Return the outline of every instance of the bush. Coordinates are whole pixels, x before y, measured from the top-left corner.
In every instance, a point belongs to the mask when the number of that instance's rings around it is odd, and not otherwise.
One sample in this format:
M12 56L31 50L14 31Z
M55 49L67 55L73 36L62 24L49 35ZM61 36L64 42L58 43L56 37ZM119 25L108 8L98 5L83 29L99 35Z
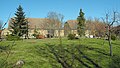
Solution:
M112 60L109 64L109 68L120 68L120 56L114 56L113 55Z
M38 35L34 34L32 35L35 37Z
M8 35L6 38L6 40L11 41L17 40L15 41L20 40L21 40L19 36L13 35Z
M36 39L43 39L46 38L42 35L36 35Z
M114 35L111 35L111 40L116 40L118 38Z
M74 34L70 34L66 37L68 37L68 40L72 40L75 39L75 35Z

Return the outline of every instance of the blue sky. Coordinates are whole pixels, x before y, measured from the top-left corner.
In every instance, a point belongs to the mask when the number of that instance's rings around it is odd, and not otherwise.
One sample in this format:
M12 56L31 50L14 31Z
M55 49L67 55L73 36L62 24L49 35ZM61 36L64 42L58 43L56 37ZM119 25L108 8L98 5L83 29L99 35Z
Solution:
M26 15L26 17L39 18L43 18L47 17L47 13L51 11L57 12L63 14L64 16L64 21L71 20L72 20L76 19L79 14L80 7L81 8L82 8L86 18L92 17L92 18L96 17L99 18L104 16L106 12L114 10L116 10L120 12L120 0L0 0L0 20L3 20L1 21L6 22L8 18L9 14L11 14L10 17L13 17L17 7L20 5L22 5L23 8Z

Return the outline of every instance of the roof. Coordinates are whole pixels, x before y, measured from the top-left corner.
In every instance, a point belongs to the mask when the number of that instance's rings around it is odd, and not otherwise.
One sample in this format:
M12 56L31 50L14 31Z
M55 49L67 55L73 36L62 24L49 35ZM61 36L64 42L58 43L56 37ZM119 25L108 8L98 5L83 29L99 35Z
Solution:
M40 29L44 29L48 27L44 24L48 22L48 19L42 18L28 18L29 26L30 29L34 29L35 28Z
M65 23L67 23L71 29L77 29L77 27L78 21L76 20L69 20Z
M59 26L57 22L53 23L52 24L53 21L49 19L45 18L27 18L27 19L29 23L28 22L29 28L30 29L36 29L34 28L39 29L51 29L49 28L53 29L52 28L54 29L58 29L58 25ZM10 28L11 23L10 25L12 18L9 22L9 27L7 28Z

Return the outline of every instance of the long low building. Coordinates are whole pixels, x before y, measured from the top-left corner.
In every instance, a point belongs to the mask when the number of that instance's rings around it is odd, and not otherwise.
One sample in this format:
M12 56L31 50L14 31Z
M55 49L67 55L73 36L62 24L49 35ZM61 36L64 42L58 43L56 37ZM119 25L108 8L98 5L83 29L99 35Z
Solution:
M28 22L29 27L28 25L29 30L28 28L28 34L29 38L34 38L34 36L33 36L36 32L34 31L37 31L37 34L42 35L46 37L49 35L53 36L54 37L58 37L59 35L63 37L64 36L68 36L68 34L73 34L78 35L77 32L77 24L78 24L77 20L69 20L65 22L64 26L61 25L60 22L54 21L49 20L51 19L43 18L29 18L27 19L29 23ZM11 34L10 30L12 30L11 27L10 28L13 19L11 19L9 20L8 29L4 29L2 33L2 36L9 34ZM87 29L85 32L86 37L87 36L89 36L89 32Z
M48 36L46 35L52 35L50 36L58 37L60 34L60 36L64 36L64 30L62 26L59 22L55 21L57 22L50 21L52 20L45 18L29 18L27 19L28 21L28 26L29 24L28 29L29 27L28 32L28 36L32 38L33 37L33 33L34 35L36 30L37 32L37 34L42 35L46 37ZM12 30L10 26L11 26L12 18L9 22L8 30Z

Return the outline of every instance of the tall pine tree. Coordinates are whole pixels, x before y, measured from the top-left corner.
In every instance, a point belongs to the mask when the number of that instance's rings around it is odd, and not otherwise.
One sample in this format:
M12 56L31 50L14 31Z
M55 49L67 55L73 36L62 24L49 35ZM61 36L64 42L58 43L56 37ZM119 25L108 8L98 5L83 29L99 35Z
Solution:
M12 30L13 28L12 34L14 35L21 36L25 34L28 34L28 22L26 18L25 20L25 15L23 11L23 9L20 4L18 8L17 9L17 10L15 14L16 15L13 19L12 17L11 26Z
M83 14L82 9L80 9L80 12L78 17L77 18L78 24L78 28L77 26L78 34L81 36L79 37L84 36L85 32L85 23L84 12Z

